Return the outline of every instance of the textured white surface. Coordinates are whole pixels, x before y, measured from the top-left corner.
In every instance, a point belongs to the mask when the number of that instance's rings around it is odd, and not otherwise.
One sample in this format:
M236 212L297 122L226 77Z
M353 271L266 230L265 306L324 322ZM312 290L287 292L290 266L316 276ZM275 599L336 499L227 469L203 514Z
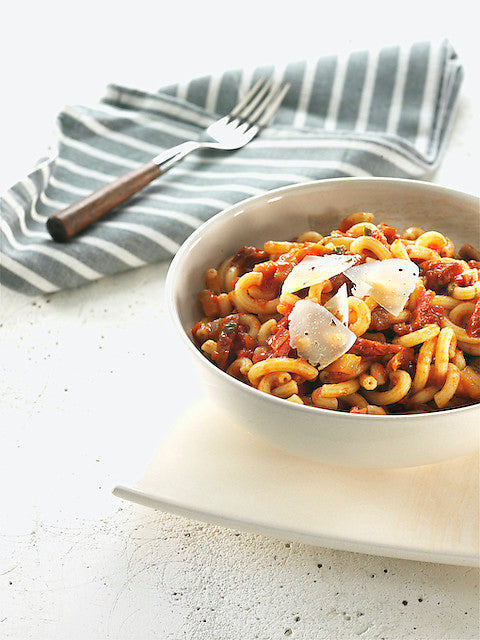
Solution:
M390 559L310 547L200 524L119 501L110 491L128 468L142 468L144 451L155 445L155 420L162 416L162 382L166 373L160 357L161 338L154 330L163 318L163 282L167 265L156 265L47 298L30 299L2 290L0 330L2 382L0 444L0 637L14 640L193 639L226 639L329 638L462 640L478 638L478 570ZM222 49L197 34L203 30L215 31L222 22L203 19L204 5L185 23L186 2L151 19L143 1L112 14L110 5L84 2L75 15L76 31L62 32L60 20L73 24L65 9L47 1L29 9L33 14L27 22L21 4L8 10L10 24L2 28L2 60L12 62L2 69L3 83L10 89L2 99L2 191L32 166L48 140L55 113L61 103L94 99L107 81L159 85L214 68L269 59L294 59L346 46L367 47L381 31L381 41L448 35L464 61L467 75L453 135L435 182L478 193L478 49L473 18L467 4L458 1L444 16L438 8L402 4L400 16L383 15L383 4L370 11L386 24L359 27L365 4L346 26L339 10L305 23L302 3L296 3L297 14L277 15L276 33L262 40L272 7L258 8L248 48L231 45L231 34L219 37ZM193 38L188 55L176 56L177 35L182 28ZM251 22L246 12L239 19L244 24ZM134 447L133 432L143 447ZM319 26L329 23L328 35Z

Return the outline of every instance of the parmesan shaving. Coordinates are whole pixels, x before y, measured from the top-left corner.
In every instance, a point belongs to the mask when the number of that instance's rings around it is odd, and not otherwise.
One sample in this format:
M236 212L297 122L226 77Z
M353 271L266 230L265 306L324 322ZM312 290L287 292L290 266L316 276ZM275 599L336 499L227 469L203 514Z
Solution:
M348 300L347 287L344 283L338 290L336 294L325 303L325 308L329 311L336 317L346 326L348 326Z
M356 335L323 306L311 300L306 299L297 301L289 317L290 346L296 349L299 356L303 358L313 365L323 368L330 364L350 349L356 339Z
M371 296L374 300L391 314L396 316L403 310L408 299L415 287L419 273L419 268L413 261L402 259L387 259L370 262L352 267L345 272L345 276L349 278L354 284L353 295L360 297Z
M351 255L343 255L331 254L333 255L320 256L308 255L295 266L287 277L283 284L281 293L293 293L301 289L318 284L332 277L341 273L356 263L359 257Z

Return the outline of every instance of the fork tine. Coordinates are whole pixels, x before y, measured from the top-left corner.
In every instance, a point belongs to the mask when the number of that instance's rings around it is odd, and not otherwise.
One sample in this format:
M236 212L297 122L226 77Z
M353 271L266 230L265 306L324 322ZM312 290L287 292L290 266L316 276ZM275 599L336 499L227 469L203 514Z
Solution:
M268 124L276 113L290 87L290 83L284 83L286 84L273 86L266 97L253 113L249 119L252 125L263 127Z
M271 87L273 83L273 79L269 78L271 79L266 80L263 85L257 93L249 102L240 112L237 117L241 120L245 120L257 106L264 97Z
M242 110L247 106L265 81L265 77L262 77L252 86L242 99L232 110L229 115L229 118L233 118L237 117Z

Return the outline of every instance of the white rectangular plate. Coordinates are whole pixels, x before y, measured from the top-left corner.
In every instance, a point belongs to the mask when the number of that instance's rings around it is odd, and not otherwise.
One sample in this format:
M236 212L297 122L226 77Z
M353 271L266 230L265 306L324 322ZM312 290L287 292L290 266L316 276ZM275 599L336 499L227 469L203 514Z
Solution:
M116 486L113 493L118 497L193 519L283 539L332 548L408 559L469 566L479 566L479 460L477 455L428 466L407 469L385 470L354 469L334 467L298 458L282 452L246 432L232 417L220 412L211 401L198 394L189 401L182 395L183 408L179 410L179 399L173 394L162 395L161 416L165 432L155 453L138 481ZM188 367L189 389L198 389L198 381Z

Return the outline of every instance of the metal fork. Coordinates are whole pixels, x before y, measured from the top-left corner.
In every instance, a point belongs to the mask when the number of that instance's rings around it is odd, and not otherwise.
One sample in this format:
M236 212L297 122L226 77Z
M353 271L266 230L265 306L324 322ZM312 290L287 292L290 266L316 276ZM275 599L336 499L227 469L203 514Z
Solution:
M274 117L290 86L289 84L274 83L272 79L260 78L228 115L214 122L207 128L200 141L187 141L163 152L147 163L129 172L61 211L51 215L47 220L46 226L52 238L61 243L70 239L146 186L152 181L163 174L192 152L201 149L232 150L241 148L253 139Z

